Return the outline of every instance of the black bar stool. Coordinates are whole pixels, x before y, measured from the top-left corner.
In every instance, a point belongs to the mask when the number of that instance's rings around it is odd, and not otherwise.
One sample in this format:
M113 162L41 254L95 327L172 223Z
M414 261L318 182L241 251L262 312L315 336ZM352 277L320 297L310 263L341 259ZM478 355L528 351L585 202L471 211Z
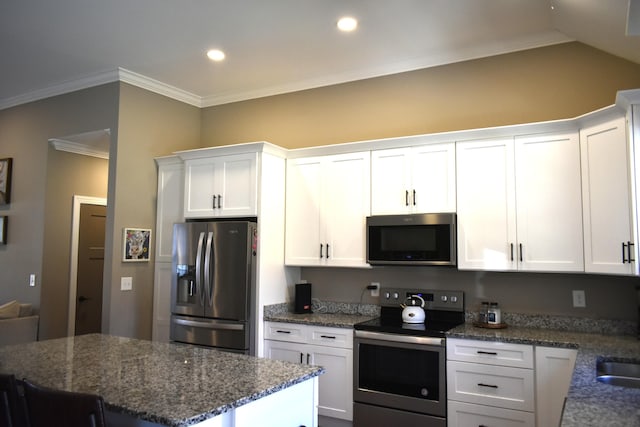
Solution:
M39 386L24 380L24 390L30 427L105 427L104 402L101 396L90 394L55 390Z
M17 380L14 375L4 374L0 374L0 427L27 427L26 418L26 408L23 394L21 388L21 382Z

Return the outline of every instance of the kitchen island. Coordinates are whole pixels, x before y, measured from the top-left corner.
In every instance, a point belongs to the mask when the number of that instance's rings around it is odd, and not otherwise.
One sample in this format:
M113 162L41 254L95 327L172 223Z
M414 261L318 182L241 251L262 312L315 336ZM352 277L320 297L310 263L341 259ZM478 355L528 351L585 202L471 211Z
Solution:
M26 378L35 383L55 389L97 394L104 398L108 424L122 426L208 426L227 427L251 425L317 425L317 377L325 371L321 367L296 364L223 352L216 350L170 343L163 343L97 334L79 336L0 347L0 373L15 374L17 378Z

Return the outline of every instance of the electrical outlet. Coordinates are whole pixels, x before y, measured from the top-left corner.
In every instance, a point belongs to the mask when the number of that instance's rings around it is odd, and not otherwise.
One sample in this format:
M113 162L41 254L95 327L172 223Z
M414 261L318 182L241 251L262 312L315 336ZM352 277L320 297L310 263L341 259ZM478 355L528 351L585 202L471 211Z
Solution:
M376 297L380 296L379 295L380 283L378 282L371 282L371 286L375 286L375 289L371 289L371 296Z
M573 307L577 307L582 308L586 307L586 302L585 291L583 290L573 290Z
M36 283L36 274L30 274L29 281L29 286L31 287L35 287Z
M124 291L128 291L132 290L132 277L121 277L121 290Z

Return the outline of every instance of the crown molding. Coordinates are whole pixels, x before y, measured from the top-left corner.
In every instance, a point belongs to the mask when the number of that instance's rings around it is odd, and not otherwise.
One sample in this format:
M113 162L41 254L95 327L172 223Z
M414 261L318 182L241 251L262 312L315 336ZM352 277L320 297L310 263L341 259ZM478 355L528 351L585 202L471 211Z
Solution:
M23 104L48 98L100 85L117 81L119 78L117 69L112 71L103 72L60 83L41 89L29 92L13 97L0 100L0 110L5 109Z
M118 68L118 72L119 80L137 87L165 96L199 108L202 108L202 98L189 92L134 72L122 68Z
M60 139L56 139L54 138L49 140L50 144L57 150L77 154L95 157L103 159L109 159L109 152L100 150L94 149L84 144L67 141Z
M200 108L202 107L202 98L191 93L131 71L121 68L109 71L95 74L81 78L53 85L46 88L26 93L10 98L0 100L0 110L9 108L30 102L36 101L85 89L104 84L120 81Z

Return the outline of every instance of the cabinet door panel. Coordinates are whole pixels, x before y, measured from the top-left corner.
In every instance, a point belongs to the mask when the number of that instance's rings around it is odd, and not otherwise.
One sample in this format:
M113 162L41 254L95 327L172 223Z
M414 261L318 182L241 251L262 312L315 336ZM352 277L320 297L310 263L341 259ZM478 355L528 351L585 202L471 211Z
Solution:
M518 269L533 271L584 271L582 237L582 210L579 143L577 133L573 133L522 137L516 137L516 163L517 229L518 243L522 250L519 256L522 260Z
M411 201L407 192L411 190L410 178L411 162L409 163L410 149L400 149L378 150L372 152L371 195L371 210L373 215L380 215L404 213L409 211L409 202Z
M194 217L211 216L214 214L213 203L213 195L217 194L215 186L215 175L217 172L218 165L210 159L197 159L185 162L185 190L184 201L185 217Z
M264 348L265 358L290 362L295 363L305 363L304 356L306 354L305 345L301 344L269 340L264 340Z
M319 404L318 411L320 415L328 416L341 419L352 420L353 416L353 389L352 385L353 369L352 350L314 346L309 346L312 364L324 367L326 372L319 379Z
M630 174L627 149L626 126L626 119L622 117L609 122L584 129L580 131L583 203L585 271L589 272L613 274L634 274L635 263L623 262L622 243L633 242L630 203L631 199L629 178ZM628 254L624 257L628 262Z
M447 144L436 144L419 147L415 147L412 152L412 187L415 191L415 197L413 201L413 211L423 213L456 212L455 155L455 143Z
M219 193L222 198L221 211L217 214L228 216L251 216L256 214L257 198L257 176L256 172L257 154L254 153L246 155L229 156L222 159L220 167L222 172Z
M457 145L457 207L458 229L458 269L511 270L517 267L515 260L511 258L511 245L516 243L515 181L514 176L513 139L502 139L464 142Z
M325 182L322 204L323 208L325 244L329 244L329 254L326 260L328 265L339 266L366 266L365 258L366 218L370 211L370 158L368 152L336 156L332 156L327 165L323 178Z
M319 246L321 241L320 236L320 211L322 164L319 158L312 159L300 159L287 161L286 213L286 231L285 262L289 265L316 265L320 264Z

